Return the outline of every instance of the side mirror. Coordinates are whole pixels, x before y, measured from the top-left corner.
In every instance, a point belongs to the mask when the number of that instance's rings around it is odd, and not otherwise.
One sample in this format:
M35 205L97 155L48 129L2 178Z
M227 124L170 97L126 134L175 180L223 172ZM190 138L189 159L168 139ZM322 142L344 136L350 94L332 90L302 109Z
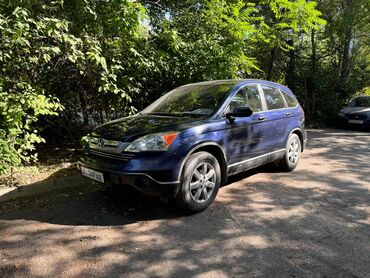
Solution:
M235 107L232 112L226 113L226 117L229 121L233 122L235 119L235 117L248 117L252 115L253 113L252 109L249 107Z

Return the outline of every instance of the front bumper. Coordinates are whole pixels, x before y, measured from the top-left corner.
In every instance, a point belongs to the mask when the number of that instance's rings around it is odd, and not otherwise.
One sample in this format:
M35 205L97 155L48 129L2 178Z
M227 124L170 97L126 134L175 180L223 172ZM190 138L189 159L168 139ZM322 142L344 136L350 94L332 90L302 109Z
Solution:
M172 154L168 153L162 153L140 154L126 161L121 161L114 159L99 156L88 153L84 153L79 159L78 166L92 169L103 173L105 181L117 184L129 185L135 188L144 194L155 196L166 196L171 197L176 195L180 184L179 178L179 169L182 161Z
M350 120L346 120L346 124L348 125L357 126L370 127L370 120L363 120L362 123L354 123L352 122L351 124Z
M345 117L339 117L338 121L341 125L351 127L359 127L370 128L370 119L362 117L360 118L355 118L351 115L347 115L346 113ZM351 120L357 120L361 121L359 123L351 122Z

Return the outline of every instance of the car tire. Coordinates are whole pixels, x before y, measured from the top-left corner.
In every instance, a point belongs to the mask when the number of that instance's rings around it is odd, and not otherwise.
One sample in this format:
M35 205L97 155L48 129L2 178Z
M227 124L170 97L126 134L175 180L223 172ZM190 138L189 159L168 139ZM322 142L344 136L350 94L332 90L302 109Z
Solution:
M214 156L207 152L202 151L192 154L185 163L178 193L175 199L178 206L183 210L187 212L193 213L202 211L212 204L218 192L221 181L221 172L219 162Z
M300 139L298 135L294 133L292 133L289 137L286 144L286 152L284 156L279 162L279 166L281 170L286 171L293 171L297 166L299 162L301 155L302 148Z

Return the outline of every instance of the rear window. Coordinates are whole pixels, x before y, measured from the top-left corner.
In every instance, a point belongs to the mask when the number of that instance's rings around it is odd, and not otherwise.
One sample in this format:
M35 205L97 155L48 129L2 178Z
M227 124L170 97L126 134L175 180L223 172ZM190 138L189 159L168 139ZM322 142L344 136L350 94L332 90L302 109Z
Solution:
M294 107L298 105L298 103L295 98L294 99L291 95L284 91L280 90L282 93L285 99L288 106L289 107Z
M284 108L286 107L285 104L282 94L281 94L280 90L276 89L276 88L264 85L262 87L264 93L267 106L268 110L271 110Z

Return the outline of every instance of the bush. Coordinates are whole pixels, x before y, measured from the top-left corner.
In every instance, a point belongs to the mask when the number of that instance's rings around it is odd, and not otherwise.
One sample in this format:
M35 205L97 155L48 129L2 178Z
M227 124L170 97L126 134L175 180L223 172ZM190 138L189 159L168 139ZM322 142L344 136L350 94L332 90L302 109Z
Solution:
M105 59L101 54L100 44L91 37L77 38L69 33L69 25L67 21L48 17L32 18L28 10L18 7L8 16L0 15L0 63L1 67L0 78L0 174L6 174L9 167L36 160L35 145L46 141L39 134L35 125L40 118L49 115L57 115L62 108L58 98L46 94L48 72L52 72L58 64L68 62L81 72L86 68L94 68L99 76L101 91L106 92L107 87L115 89L117 87L114 78L112 80L112 71L107 65Z

